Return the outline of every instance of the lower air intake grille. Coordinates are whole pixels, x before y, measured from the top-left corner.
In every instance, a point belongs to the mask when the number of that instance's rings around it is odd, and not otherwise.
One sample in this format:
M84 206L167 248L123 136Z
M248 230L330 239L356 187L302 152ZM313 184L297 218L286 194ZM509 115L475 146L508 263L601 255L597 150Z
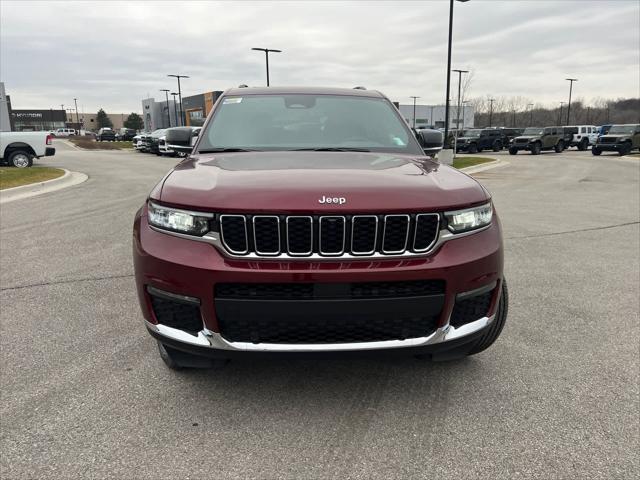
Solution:
M485 293L461 300L456 301L451 317L450 324L455 327L457 327L474 321L486 316L490 307L493 291L490 291Z
M438 321L438 315L431 316L418 316L406 318L400 317L384 319L354 318L332 318L321 322L309 321L304 318L294 321L267 319L220 321L221 333L225 339L234 342L269 343L284 344L319 344L364 342L398 340L428 336L436 330Z
M179 302L175 302L170 300L152 295L150 294L153 311L156 318L159 323L170 327L193 333L200 331L203 327L199 308L198 306Z

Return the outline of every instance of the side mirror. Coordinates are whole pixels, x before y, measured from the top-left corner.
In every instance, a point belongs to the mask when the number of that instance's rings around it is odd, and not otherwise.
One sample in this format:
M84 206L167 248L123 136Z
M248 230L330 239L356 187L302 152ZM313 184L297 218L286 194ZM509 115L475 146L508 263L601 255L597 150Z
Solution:
M166 134L165 132L167 146L173 150L178 152L191 153L193 148L192 143L192 139L193 133L191 127L176 127L167 129Z
M443 133L437 130L425 129L420 130L416 131L416 137L420 145L423 149L426 154L431 156L435 155L442 150L444 142L444 137Z

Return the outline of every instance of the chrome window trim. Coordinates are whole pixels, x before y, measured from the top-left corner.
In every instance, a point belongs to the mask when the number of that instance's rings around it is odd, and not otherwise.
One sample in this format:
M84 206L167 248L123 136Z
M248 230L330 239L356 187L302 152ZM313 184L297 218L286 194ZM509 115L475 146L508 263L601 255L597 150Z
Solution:
M220 220L220 235L221 241L223 245L227 250L233 254L240 255L246 255L249 251L248 234L247 230L246 217L247 216L235 214L223 214L219 216ZM231 218L233 217L237 218L239 217L243 219L243 223L245 235L245 241L246 249L243 251L236 251L230 248L224 239L223 224L223 218Z
M313 253L313 242L314 238L313 233L314 232L313 225L313 216L305 216L293 215L291 216L287 216L285 221L286 225L286 250L287 254L296 257L307 257ZM289 242L289 220L293 218L301 218L309 220L310 228L310 247L311 249L307 252L302 252L292 253L290 249Z
M457 328L447 324L438 328L430 336L400 340L395 340L349 343L323 344L281 344L234 342L230 342L223 338L221 334L204 328L196 335L192 335L184 331L160 324L153 324L145 320L146 327L151 331L166 338L191 345L220 350L266 352L307 352L330 351L351 351L389 349L426 346L455 340L475 333L485 328L493 322L495 315L488 317L483 317L475 321L463 325Z
M252 218L253 235L255 252L261 257L274 257L280 255L282 251L281 245L280 224L280 217L276 215L254 215ZM256 218L275 218L277 223L278 243L278 250L274 252L269 252L267 253L259 251L257 245L255 223Z
M440 231L440 224L441 222L440 215L436 213L427 213L423 214L417 214L416 217L414 231L414 235L412 247L412 251L417 253L421 253L429 251L438 240L440 234L436 233L432 241L426 248L422 249L416 249L415 245L417 237L418 223L420 217L432 216L436 216L437 218L436 232Z
M407 214L390 214L384 216L384 222L382 239L381 250L382 253L392 255L396 254L400 254L406 251L408 242L410 227L410 216ZM393 251L389 250L385 250L384 245L386 235L387 225L387 219L391 217L405 217L407 224L407 230L404 243L404 247L402 249Z
M342 256L345 252L346 234L346 217L338 215L325 215L319 217L319 225L318 248L318 252L320 257L338 257ZM330 253L322 253L322 223L324 219L329 219L331 218L337 218L342 220L343 230L343 234L342 247L340 252Z
M365 256L374 254L376 252L378 232L379 226L379 220L377 215L353 215L351 218L351 242L350 251L352 255L357 256ZM354 234L355 223L357 219L361 219L364 218L375 218L375 232L374 236L373 249L369 251L363 252L356 252L353 246Z

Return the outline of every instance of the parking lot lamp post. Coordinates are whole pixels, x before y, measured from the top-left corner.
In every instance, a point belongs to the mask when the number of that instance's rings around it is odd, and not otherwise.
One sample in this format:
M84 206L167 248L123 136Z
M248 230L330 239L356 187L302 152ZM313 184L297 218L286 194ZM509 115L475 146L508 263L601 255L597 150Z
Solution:
M277 53L281 53L282 51L283 50L275 49L264 48L254 47L256 48L252 48L252 50L257 51L261 51L265 52L266 68L266 83L267 87L270 86L269 71L269 53L272 52Z
M565 124L569 125L570 119L570 110L571 104L572 88L573 82L579 80L575 78L567 78L566 80L570 82L570 88L568 104L567 115L567 123Z
M526 105L529 108L530 112L529 124L530 128L532 126L533 114L533 108L534 104L532 103L530 103Z
M74 98L75 107L76 117L76 122L79 127L79 129L81 128L80 123L78 111L77 102L77 98Z
M449 106L450 86L451 64L452 42L453 14L454 4L454 0L450 0L449 19L448 42L448 49L447 72L446 87L446 91L445 122L445 130L444 137L446 142L448 138L449 126ZM469 0L455 0L463 3Z
M493 126L492 125L493 106L493 104L495 100L494 98L490 98L489 100L490 104L489 123L489 127Z
M413 126L414 130L416 126L416 99L421 97L417 96L411 96L409 97L413 99Z
M184 125L185 123L181 93L181 88L180 79L183 78L189 78L191 77L185 75L169 74L168 77L173 77L177 78L178 90L179 101L180 107L180 121L181 125Z
M175 122L175 126L178 126L178 115L177 111L176 96L179 94L176 92L171 92L171 94L173 97L174 108Z
M169 89L161 89L159 90L165 92L166 100L167 117L168 121L168 127L171 127L170 112L170 108L169 104L168 95L170 91Z

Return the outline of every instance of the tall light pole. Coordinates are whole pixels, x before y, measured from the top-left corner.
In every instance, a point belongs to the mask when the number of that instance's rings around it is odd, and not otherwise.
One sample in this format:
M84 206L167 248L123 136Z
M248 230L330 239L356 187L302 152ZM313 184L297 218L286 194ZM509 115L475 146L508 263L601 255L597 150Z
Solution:
M171 92L171 94L173 97L174 109L175 121L175 125L178 126L178 113L176 102L176 96L179 94L175 92Z
M185 122L184 117L183 107L181 93L181 88L180 79L183 78L190 78L189 76L183 75L173 74L169 74L168 77L173 77L177 78L178 88L178 93L180 104L180 122L183 126Z
M570 119L571 98L572 94L572 88L573 82L578 81L578 79L574 78L566 78L565 80L569 81L570 83L570 88L568 105L567 114L567 123L565 124L569 125Z
M528 109L529 107L530 113L529 125L530 127L532 126L533 114L533 108L534 104L532 103L527 104Z
M75 107L76 117L76 122L79 127L80 128L81 128L79 119L77 103L77 98L74 98Z
M558 126L561 126L562 118L563 105L567 102L565 102L561 101L560 104L559 116L558 121Z
M276 53L280 53L283 51L281 50L275 49L261 48L255 47L257 48L252 48L252 50L257 51L261 51L265 52L266 68L266 85L270 87L269 72L269 53L272 52Z
M493 106L493 104L495 100L494 98L490 98L489 100L490 104L489 125L490 128L492 125Z
M168 126L170 129L171 125L170 114L170 109L168 97L168 93L171 91L168 89L161 89L159 90L165 92L166 100L167 116L168 122Z
M416 99L420 98L420 96L411 96L409 97L413 99L413 126L414 130L416 126Z
M448 42L447 76L446 85L446 91L445 122L445 132L444 136L445 140L445 147L447 142L449 130L449 107L450 85L451 64L452 44L453 15L454 0L450 0L449 19ZM469 0L456 0L462 2L466 2Z
M433 119L433 115L434 105L433 105L431 106L430 107L430 123L432 128L436 126L435 125Z

